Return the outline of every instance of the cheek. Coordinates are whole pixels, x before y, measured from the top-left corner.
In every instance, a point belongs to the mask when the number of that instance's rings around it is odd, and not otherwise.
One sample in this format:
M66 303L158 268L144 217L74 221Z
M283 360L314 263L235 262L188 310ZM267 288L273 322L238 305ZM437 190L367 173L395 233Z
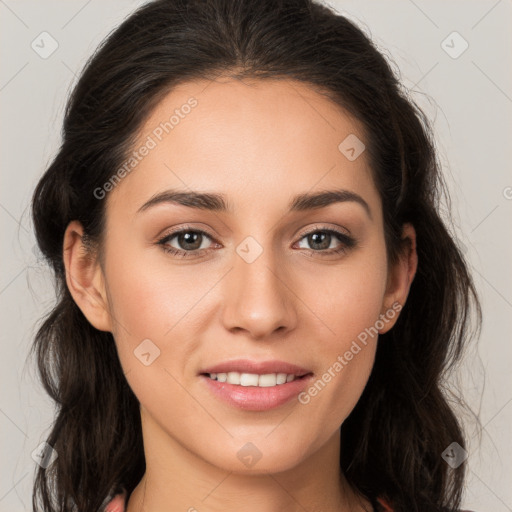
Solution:
M210 281L205 272L196 272L193 267L186 265L181 266L166 262L165 257L155 255L151 249L152 254L148 258L143 252L139 253L134 252L132 256L110 265L107 271L110 300L112 311L119 323L126 327L130 332L145 336L152 334L160 337L170 330L173 326L191 310L205 292Z
M151 366L170 369L184 359L196 348L195 343L199 337L194 335L194 331L201 323L198 319L203 318L201 299L214 284L213 278L193 271L193 267L185 265L180 267L165 263L165 258L158 258L158 266L148 258L144 259L144 254L134 254L130 257L124 257L107 267L106 271L109 299L114 328L114 336L123 368L127 374L132 368L140 372L140 355L150 352L150 360L155 359ZM116 260L112 253L112 261Z
M343 352L358 335L375 324L382 310L387 278L387 267L384 243L378 236L335 266L319 266L301 272L302 276L298 294L308 305L319 320L318 324L323 332L321 345L330 357L334 353Z
M183 386L183 373L187 371L190 356L199 349L197 344L200 337L194 332L199 324L193 320L203 316L200 299L212 285L207 279L199 279L198 274L189 270L172 268L161 264L156 268L146 265L139 259L137 263L125 260L110 270L109 287L112 298L112 312L116 319L116 330L114 337L122 367L130 387L141 403L167 427L182 428L181 424L175 426L176 418L184 418L191 414L203 421L207 421L203 410L195 404Z
M323 334L315 345L315 353L323 365L318 374L317 379L302 398L300 402L319 418L327 418L331 429L337 428L352 411L365 387L373 366L378 339L377 330L384 296L387 274L384 245L374 244L375 250L363 251L349 259L334 272L322 274L317 272L314 279L315 287L310 287L314 292L310 297L310 303L315 305L314 313L322 320L317 325ZM308 282L313 278L309 275Z

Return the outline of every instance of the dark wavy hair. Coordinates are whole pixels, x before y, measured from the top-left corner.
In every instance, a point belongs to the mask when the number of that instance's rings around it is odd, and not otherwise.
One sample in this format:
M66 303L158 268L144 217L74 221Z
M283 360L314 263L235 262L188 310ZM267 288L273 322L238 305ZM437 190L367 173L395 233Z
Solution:
M47 442L59 455L48 468L36 468L32 502L34 510L96 512L113 489L126 489L129 495L146 472L138 401L125 379L111 333L94 329L77 306L66 286L62 239L69 221L80 220L93 250L101 250L106 201L98 200L92 192L106 183L133 147L137 134L157 103L177 85L186 81L219 77L297 80L312 87L354 116L364 127L367 156L382 201L386 246L389 261L394 264L404 248L400 241L402 224L411 221L417 233L418 269L406 303L394 328L381 336L372 373L359 401L341 428L341 468L352 487L374 503L377 496L386 496L396 512L457 511L462 499L465 465L452 469L440 455L453 442L466 446L463 428L451 406L446 376L461 359L472 333L473 319L481 330L481 305L463 253L440 214L442 198L449 198L443 181L431 126L423 110L411 99L387 60L360 28L325 5L308 0L155 0L141 6L104 40L86 65L66 105L61 147L34 190L31 211L39 248L55 274L58 302L40 324L30 354L36 354L41 381L58 408Z

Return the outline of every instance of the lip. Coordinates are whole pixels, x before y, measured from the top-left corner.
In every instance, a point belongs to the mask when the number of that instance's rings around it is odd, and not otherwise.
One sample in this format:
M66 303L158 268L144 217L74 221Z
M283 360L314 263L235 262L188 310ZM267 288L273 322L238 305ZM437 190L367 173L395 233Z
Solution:
M279 360L253 361L246 359L239 359L216 364L201 371L198 375L213 395L224 402L236 408L248 411L263 411L273 409L285 404L294 398L309 385L313 377L313 372L297 365ZM273 373L281 373L292 374L296 376L295 380L271 387L245 386L231 384L211 379L205 374L214 373L228 373L230 372L249 373L262 375Z
M281 373L292 374L301 377L307 374L312 373L311 370L306 369L294 364L278 360L257 361L253 361L246 359L238 359L220 363L200 371L199 374L212 373L224 373L233 372L259 374Z
M309 373L293 381L271 387L244 386L231 384L214 380L205 375L200 375L201 379L213 395L231 406L248 411L264 411L276 408L290 401L306 388L310 383L313 378L313 374Z

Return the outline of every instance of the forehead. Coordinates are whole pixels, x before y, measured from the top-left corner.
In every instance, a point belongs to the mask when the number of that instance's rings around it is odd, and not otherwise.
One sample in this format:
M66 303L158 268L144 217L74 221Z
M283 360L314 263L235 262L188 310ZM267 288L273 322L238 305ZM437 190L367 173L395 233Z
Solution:
M288 204L288 197L316 189L347 188L367 196L367 201L378 200L364 152L356 160L350 161L338 146L349 137L355 137L362 142L364 138L362 126L339 106L306 84L292 80L278 80L272 79L244 81L223 78L215 80L202 80L183 83L173 89L158 103L141 128L133 150L139 153L137 160L111 194L115 202L134 211L152 195L167 188L192 189L198 191L216 191L238 199L246 206L252 201L267 206Z

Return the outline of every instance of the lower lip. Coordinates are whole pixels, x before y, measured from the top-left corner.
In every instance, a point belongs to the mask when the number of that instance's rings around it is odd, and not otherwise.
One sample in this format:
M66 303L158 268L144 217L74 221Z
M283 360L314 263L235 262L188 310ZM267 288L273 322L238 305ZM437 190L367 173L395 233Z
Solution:
M288 402L306 388L313 375L308 373L308 375L290 382L270 387L263 387L235 385L211 379L204 375L200 376L205 382L213 394L229 404L240 409L254 411L264 411L278 407Z

